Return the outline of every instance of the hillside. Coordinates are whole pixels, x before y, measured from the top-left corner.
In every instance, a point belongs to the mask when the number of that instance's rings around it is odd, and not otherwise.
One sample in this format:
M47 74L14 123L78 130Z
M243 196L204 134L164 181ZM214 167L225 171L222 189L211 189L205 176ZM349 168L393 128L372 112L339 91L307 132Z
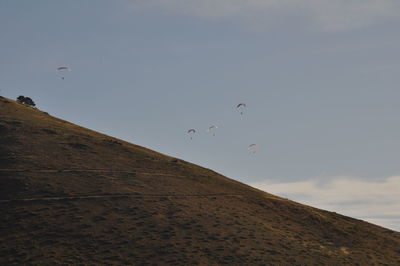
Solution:
M400 265L400 233L335 213L307 206L263 192L220 175L210 170L70 123L51 116L46 113L5 98L0 99L0 265L70 265L156 265L191 265L195 264L214 265Z

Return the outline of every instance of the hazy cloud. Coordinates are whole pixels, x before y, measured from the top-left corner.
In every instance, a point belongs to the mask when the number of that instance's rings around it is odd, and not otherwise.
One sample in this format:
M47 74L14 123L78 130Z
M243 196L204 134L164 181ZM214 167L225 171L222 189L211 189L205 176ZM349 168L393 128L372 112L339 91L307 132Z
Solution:
M327 31L341 31L364 27L373 24L397 18L400 11L400 1L396 0L126 0L129 4L130 8L137 11L144 10L157 10L166 12L199 17L210 19L236 19L249 26L261 29L277 26L281 24L290 24Z
M273 194L279 195L312 206L328 210L333 211L353 217L358 218L390 228L400 231L400 176L393 176L380 181L365 181L358 178L348 177L342 177L330 178L328 182L322 182L319 180L312 180L288 183L258 183L252 184L253 186Z

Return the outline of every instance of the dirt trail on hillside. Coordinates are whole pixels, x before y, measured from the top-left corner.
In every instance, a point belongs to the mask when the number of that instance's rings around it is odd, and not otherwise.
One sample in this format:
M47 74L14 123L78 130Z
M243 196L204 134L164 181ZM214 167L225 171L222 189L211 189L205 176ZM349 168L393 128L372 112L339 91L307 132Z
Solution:
M105 173L124 173L131 174L152 175L172 176L176 177L185 177L181 175L180 175L164 173L150 172L137 171L127 170L120 170L98 169L0 169L0 172L25 172L46 173L58 173L79 172L84 172Z
M101 194L99 195L79 195L60 197L48 197L28 198L14 199L0 200L0 203L20 202L39 201L73 200L87 199L108 198L165 198L179 198L202 197L240 197L244 195L238 194L177 194L161 195L139 194ZM0 169L0 172L28 172L47 173L80 172L112 173L128 173L146 175L160 175L164 176L185 177L179 175L163 173L151 172L130 171L124 170L95 169L94 169Z
M100 195L80 195L60 197L48 197L28 198L14 199L0 200L0 203L20 202L39 201L73 200L87 199L110 198L175 198L206 197L204 198L213 197L240 197L244 195L238 194L177 194L161 195L139 194L102 194ZM160 175L164 176L185 177L179 175L163 173L151 172L144 172L134 171L120 170L98 169L0 169L0 172L26 172L49 173L78 172L85 172L108 173L128 173L146 175Z
M16 199L0 200L0 203L22 202L39 201L46 201L69 200L93 199L103 198L202 198L225 197L241 197L244 195L238 194L184 194L178 195L180 194L161 195L139 194L110 194L102 195L78 195L74 196L56 197L50 197L30 198Z

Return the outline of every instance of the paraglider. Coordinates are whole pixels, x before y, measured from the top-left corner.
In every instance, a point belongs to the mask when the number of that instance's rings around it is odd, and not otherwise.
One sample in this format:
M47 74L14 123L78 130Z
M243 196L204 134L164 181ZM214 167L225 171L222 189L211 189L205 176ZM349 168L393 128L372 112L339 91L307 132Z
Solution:
M246 106L246 103L239 103L236 107L239 111L240 109L240 114L243 115L243 110Z
M210 126L207 130L207 132L213 132L213 136L215 136L215 132L214 132L218 127L214 125Z
M258 146L258 144L251 144L246 148L253 153L255 153L255 151Z
M190 139L192 140L192 136L196 133L196 130L194 129L190 129L186 132L190 135Z
M69 67L65 66L59 66L61 67L57 67L56 71L57 69L57 72L71 71ZM60 77L64 80L64 76Z

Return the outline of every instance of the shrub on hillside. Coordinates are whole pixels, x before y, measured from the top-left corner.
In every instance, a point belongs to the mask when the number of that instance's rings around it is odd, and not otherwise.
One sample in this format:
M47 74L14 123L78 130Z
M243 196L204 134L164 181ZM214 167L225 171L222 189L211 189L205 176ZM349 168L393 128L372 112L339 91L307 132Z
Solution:
M20 95L20 96L17 97L17 102L22 103L25 101L25 96Z
M29 97L26 97L21 95L17 97L17 102L30 106L35 107L33 106L37 106L36 105L33 100Z

